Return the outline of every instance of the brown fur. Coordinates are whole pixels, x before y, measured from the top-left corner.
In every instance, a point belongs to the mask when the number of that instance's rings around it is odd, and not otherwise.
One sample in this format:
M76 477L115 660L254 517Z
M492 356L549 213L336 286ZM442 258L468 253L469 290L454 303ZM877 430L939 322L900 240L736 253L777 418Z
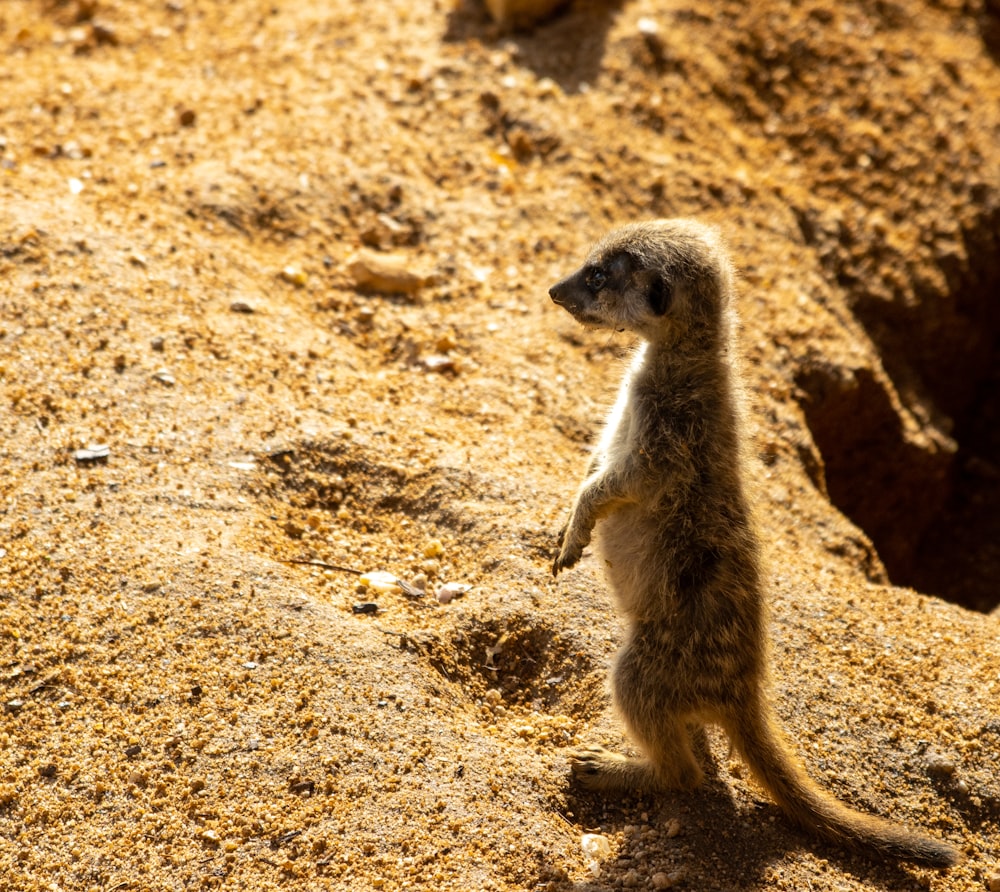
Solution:
M956 863L960 855L952 846L878 818L854 812L824 792L809 778L785 742L766 696L766 619L758 540L743 482L745 460L740 380L735 368L735 324L733 271L715 231L692 221L670 220L627 225L608 234L591 252L582 268L550 289L551 298L586 326L633 331L643 342L623 380L617 401L575 499L553 568L555 574L577 563L599 520L597 547L619 606L629 621L627 640L615 662L611 680L615 704L645 758L632 760L598 747L584 747L572 755L573 774L588 788L609 792L697 787L704 775L692 751L692 737L707 721L721 725L765 788L796 824L832 842L860 844L893 858L944 867Z

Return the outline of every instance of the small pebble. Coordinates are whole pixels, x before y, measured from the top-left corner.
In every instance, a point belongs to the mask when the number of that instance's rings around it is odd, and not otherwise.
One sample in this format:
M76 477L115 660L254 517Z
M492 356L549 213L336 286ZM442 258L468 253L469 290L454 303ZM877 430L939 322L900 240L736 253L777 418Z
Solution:
M611 856L611 844L606 836L602 836L598 833L584 833L580 840L580 846L583 850L583 856L586 860L587 866L595 877L601 874L601 861L607 861Z
M232 313L254 314L255 310L253 306L244 300L236 300L231 303L229 308Z
M399 588L399 581L394 575L384 571L370 571L363 574L359 577L359 584L377 593L383 593L398 592Z
M957 767L954 759L949 756L931 750L927 754L925 763L927 772L934 776L947 778L953 776Z
M436 577L440 571L440 562L436 559L426 559L420 564L422 572L431 578Z
M1000 892L1000 872L993 874L987 878L987 886L990 892Z
M281 272L281 278L285 281L298 287L302 287L306 285L308 280L308 275L298 267L290 265L285 267Z
M421 358L420 362L428 372L453 372L457 370L455 361L452 357L436 354L432 354Z
M374 602L363 602L361 603L357 603L352 606L352 612L356 615L375 615L378 611L378 605Z
M90 444L87 447L74 451L73 456L75 461L82 464L87 463L93 463L106 461L110 454L110 447L105 444Z
M423 548L423 555L427 558L433 558L438 557L444 553L444 547L440 539L435 538L428 541Z
M462 596L470 590L471 586L467 584L450 582L439 587L436 592L436 597L439 603L443 604L447 604L456 598Z
M651 883L654 889L666 889L671 887L672 883L670 878L665 872L658 872L651 877Z
M612 851L610 842L607 837L600 834L584 834L581 838L581 847L585 857L596 861L605 860L610 858Z
M382 293L395 293L412 294L429 282L432 277L415 267L410 257L396 253L380 253L362 248L347 260L347 270L358 290Z
M93 38L97 45L117 46L119 42L117 34L113 26L109 24L95 20L91 24L91 33Z

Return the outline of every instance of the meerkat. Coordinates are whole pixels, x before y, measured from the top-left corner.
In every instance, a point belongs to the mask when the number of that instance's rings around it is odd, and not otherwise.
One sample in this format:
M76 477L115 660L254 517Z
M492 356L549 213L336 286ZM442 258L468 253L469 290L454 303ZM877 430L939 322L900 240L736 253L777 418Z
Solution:
M629 224L611 232L594 247L580 269L550 288L550 298L586 327L632 332L641 339L560 536L553 575L578 563L598 521L596 546L618 605L628 622L626 641L614 661L611 682L613 701L643 758L629 758L593 745L571 754L572 775L586 788L607 793L695 788L704 778L691 744L707 722L721 726L758 779L794 823L833 843L864 846L888 857L940 867L954 865L961 857L953 846L843 805L812 781L787 744L766 694L767 628L759 542L745 485L746 452L740 378L736 367L734 273L717 231L688 219Z

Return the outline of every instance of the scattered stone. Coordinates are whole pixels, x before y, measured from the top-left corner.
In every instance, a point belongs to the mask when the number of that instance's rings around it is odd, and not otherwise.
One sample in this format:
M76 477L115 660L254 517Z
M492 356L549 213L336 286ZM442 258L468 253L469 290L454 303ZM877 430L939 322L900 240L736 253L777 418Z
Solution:
M229 308L231 312L247 314L252 314L255 312L255 308L249 303L244 300L236 300L231 303Z
M55 764L50 763L39 767L38 772L41 777L46 778L53 778L57 773L57 768Z
M951 778L955 773L957 766L953 758L944 754L931 750L926 754L925 766L928 774L936 777L945 778Z
M24 701L19 699L12 699L5 704L5 713L16 714L24 707Z
M308 274L299 268L293 265L284 267L279 276L286 282L300 288L305 286L308 281Z
M400 253L381 253L361 248L347 260L347 270L357 288L362 291L385 293L413 294L432 280L431 275L414 267L411 257Z
M363 602L361 603L357 603L352 606L352 612L356 615L376 615L378 612L378 605L374 602Z
M437 559L429 558L421 562L421 569L429 578L436 578L440 571L440 563Z
M178 115L178 120L181 126L188 128L193 127L196 123L197 116L195 111L189 108L185 108L180 111Z
M456 598L461 597L471 589L471 585L460 583L451 582L441 585L436 592L436 597L439 603L443 604L447 604Z
M664 872L658 872L651 877L651 883L654 889L668 889L683 883L687 872L683 867L668 874Z
M681 834L682 826L680 820L676 818L669 820L664 831L666 838L674 838Z
M399 580L392 574L385 571L371 571L362 574L359 578L359 583L374 592L381 593L388 593L398 591L400 587Z
M428 372L455 372L457 368L454 358L448 356L437 354L432 354L421 358L420 362Z
M83 464L105 462L108 458L110 454L110 447L105 444L91 444L86 447L73 452L74 460L78 463Z
M118 46L119 40L115 28L109 24L95 20L91 24L91 33L94 43L99 46Z
M169 371L162 369L155 372L152 376L153 380L167 387L173 387L176 383L176 379Z
M124 754L129 758L133 758L137 756L141 753L141 745L131 745L125 749Z
M596 877L600 872L600 863L610 858L612 853L610 842L606 837L600 834L584 834L581 838L581 847L588 867Z

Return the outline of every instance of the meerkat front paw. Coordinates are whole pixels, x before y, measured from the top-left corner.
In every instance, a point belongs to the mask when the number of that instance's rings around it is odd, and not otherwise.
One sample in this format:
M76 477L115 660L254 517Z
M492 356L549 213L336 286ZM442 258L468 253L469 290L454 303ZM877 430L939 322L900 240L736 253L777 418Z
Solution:
M579 561L582 556L583 550L589 542L589 535L584 537L573 534L573 526L571 521L559 531L557 542L558 553L553 563L552 571L554 576L558 576L560 571L571 568Z
M583 547L568 547L564 545L555 559L552 568L553 576L558 576L559 572L565 569L569 569L577 563L582 555Z

